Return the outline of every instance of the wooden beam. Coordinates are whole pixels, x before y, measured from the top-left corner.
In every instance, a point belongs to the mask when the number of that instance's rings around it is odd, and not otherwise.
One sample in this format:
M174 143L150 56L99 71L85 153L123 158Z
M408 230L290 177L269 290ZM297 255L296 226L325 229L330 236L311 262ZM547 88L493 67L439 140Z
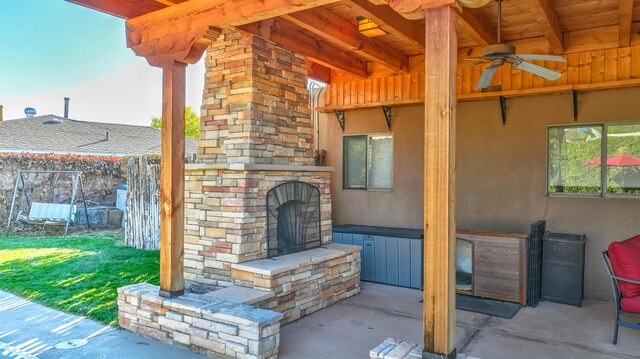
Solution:
M266 1L244 0L191 0L132 19L127 22L129 32L136 32L149 37L142 40L147 41L160 38L172 32L182 32L192 28L213 27L232 27L255 22L335 2L338 0L276 0Z
M184 294L183 262L184 258L184 195L185 119L185 91L186 63L174 62L166 65L163 69L162 139L161 176L160 196L161 206L160 229L160 295L168 298Z
M281 20L271 19L263 21L249 24L238 27L243 30L265 39L276 43L285 48L308 57L310 59L324 66L348 73L359 78L367 78L366 62L301 32L297 30L291 25Z
M112 0L108 1L100 0L65 0L79 5L124 19L128 19L141 16L164 8L168 6L155 0Z
M306 58L305 62L307 69L307 73L309 78L323 82L327 84L331 82L331 69L327 67L320 64L314 62Z
M408 72L408 57L399 52L391 49L388 45L367 37L359 33L357 26L326 9L322 8L315 8L282 16L282 18L307 31L339 47L351 51L368 60L380 63L392 69L404 72Z
M634 4L633 0L619 0L619 47L625 47L630 45L631 37L631 30L633 19L633 12Z
M474 40L478 45L483 47L497 43L497 39L496 30L488 24L482 19L478 10L469 8L464 8L459 12L458 23L462 30Z
M554 53L558 54L562 54L564 51L563 34L551 0L526 0L526 2L535 15L539 26L550 45Z
M351 7L356 13L373 21L384 28L388 32L402 41L413 46L424 47L425 43L424 31L418 22L411 21L396 12L387 5L375 5L367 0L350 0L344 3Z
M392 8L406 18L414 20L425 18L424 11L431 9L449 6L458 7L457 0L386 0Z
M425 57L425 130L424 163L424 313L424 351L445 357L455 356L455 237L455 175L456 81L457 43L456 25L457 15L452 6L439 7L425 11L426 36Z

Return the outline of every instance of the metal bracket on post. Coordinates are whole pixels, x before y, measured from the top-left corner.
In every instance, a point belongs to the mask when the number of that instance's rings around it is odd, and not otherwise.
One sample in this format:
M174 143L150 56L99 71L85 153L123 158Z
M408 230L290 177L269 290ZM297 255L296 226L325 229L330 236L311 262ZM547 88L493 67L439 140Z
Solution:
M577 122L578 120L578 91L574 89L572 93L573 93L573 118L574 122Z
M505 125L506 125L506 118L507 104L507 100L505 97L501 96L499 97L501 112L502 120L502 124Z
M392 118L391 111L391 107L386 106L382 106L382 108L386 121L389 131L391 131L391 126Z
M345 112L342 110L334 110L336 117L341 128L343 133L344 133L345 129Z

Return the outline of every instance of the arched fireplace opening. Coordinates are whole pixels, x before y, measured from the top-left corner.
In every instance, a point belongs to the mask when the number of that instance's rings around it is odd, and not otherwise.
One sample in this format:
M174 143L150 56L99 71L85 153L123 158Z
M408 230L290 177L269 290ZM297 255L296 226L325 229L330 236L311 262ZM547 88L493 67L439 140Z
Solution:
M308 249L319 247L321 243L320 222L320 194L318 188L310 184L299 181L290 181L278 185L267 191L267 257L273 257L298 252Z

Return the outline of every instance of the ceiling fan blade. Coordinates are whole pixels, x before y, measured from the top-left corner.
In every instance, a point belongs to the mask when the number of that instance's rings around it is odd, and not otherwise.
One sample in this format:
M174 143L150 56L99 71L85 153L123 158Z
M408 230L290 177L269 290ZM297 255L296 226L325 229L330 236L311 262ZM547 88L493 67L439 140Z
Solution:
M476 90L478 90L489 87L494 76L499 66L492 65L492 66L487 67L482 73L479 80L476 85Z
M537 54L517 54L512 56L512 58L519 58L523 60L537 60L548 61L563 62L567 62L567 60L560 56L551 55Z
M532 73L536 75L544 78L548 80L556 80L562 76L562 74L546 68L530 63L522 61L524 62L514 62L510 65L519 69Z

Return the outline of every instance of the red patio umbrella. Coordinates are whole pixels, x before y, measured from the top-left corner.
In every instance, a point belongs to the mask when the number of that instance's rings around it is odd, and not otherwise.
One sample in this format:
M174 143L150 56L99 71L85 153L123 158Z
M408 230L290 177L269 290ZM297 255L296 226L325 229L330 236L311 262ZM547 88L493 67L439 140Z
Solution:
M623 154L618 155L614 156L607 159L607 166L617 166L621 167L634 166L640 166L640 158L631 155ZM601 157L599 156L589 160L582 163L593 166L601 166Z

